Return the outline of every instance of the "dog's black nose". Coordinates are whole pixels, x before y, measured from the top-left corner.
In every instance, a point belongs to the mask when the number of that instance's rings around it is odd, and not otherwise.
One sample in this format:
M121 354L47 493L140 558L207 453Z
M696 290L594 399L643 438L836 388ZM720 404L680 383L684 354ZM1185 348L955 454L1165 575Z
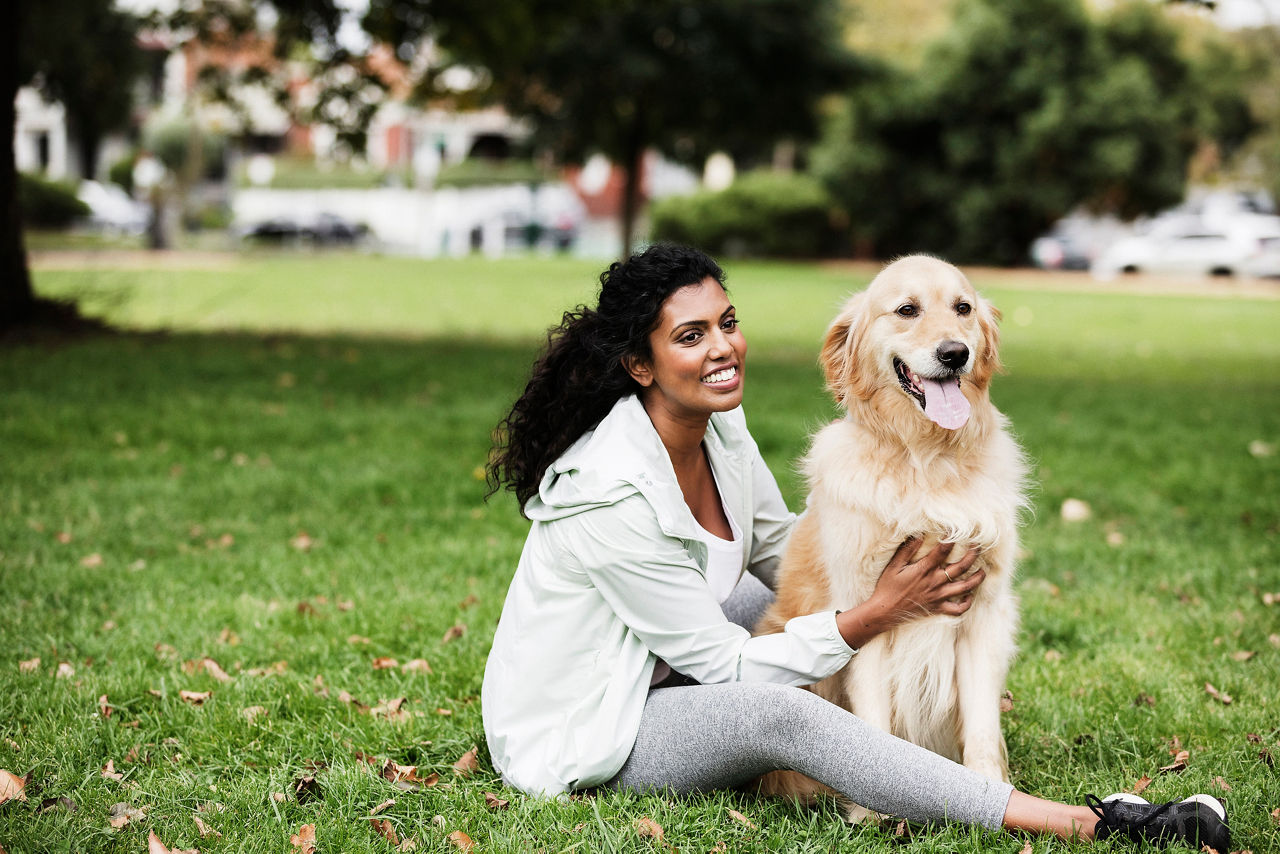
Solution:
M963 367L967 362L969 355L969 348L963 343L956 341L946 341L939 346L936 351L936 356L940 363L950 369L955 370Z

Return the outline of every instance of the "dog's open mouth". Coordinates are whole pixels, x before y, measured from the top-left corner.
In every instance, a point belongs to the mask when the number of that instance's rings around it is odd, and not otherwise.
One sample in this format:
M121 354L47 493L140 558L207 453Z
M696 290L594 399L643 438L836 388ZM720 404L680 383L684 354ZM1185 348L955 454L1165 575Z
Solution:
M928 418L945 429L954 430L961 428L969 419L971 408L960 387L960 376L954 376L937 379L923 377L911 370L902 360L894 357L894 366L897 377L904 392L916 400Z

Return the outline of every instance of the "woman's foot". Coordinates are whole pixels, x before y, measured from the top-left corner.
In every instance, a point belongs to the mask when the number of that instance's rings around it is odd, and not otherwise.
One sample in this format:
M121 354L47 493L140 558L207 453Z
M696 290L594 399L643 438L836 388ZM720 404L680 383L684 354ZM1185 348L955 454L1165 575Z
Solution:
M1230 835L1224 808L1216 798L1202 793L1180 801L1152 804L1137 795L1119 792L1100 800L1094 795L1086 795L1086 803L1098 818L1094 836L1099 839L1118 834L1137 840L1145 840L1158 844L1182 842L1199 851L1204 845L1222 854L1230 852Z

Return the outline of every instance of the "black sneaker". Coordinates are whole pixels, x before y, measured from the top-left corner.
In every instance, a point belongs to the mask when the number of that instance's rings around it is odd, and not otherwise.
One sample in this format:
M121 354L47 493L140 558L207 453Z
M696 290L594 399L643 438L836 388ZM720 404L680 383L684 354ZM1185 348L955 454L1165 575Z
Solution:
M1160 845L1182 842L1199 851L1204 845L1222 854L1230 854L1230 832L1226 822L1225 809L1217 799L1204 793L1180 801L1153 805L1135 794L1119 793L1100 800L1094 795L1086 795L1086 803L1099 818L1094 830L1098 840L1118 833L1135 840L1145 840Z

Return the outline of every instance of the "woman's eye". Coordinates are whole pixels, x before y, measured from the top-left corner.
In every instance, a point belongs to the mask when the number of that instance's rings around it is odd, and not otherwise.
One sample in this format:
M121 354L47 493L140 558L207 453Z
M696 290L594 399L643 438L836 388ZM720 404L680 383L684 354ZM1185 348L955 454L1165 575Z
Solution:
M906 318L918 316L918 308L912 304L904 304L897 309L896 313L900 316Z
M955 306L955 311L960 315L967 315L971 313L972 309L969 303L961 302Z
M687 333L679 339L681 343L688 344L692 344L699 340L701 333L696 331L692 331Z
M736 329L739 324L738 318L727 318L722 325L722 328L729 331Z

